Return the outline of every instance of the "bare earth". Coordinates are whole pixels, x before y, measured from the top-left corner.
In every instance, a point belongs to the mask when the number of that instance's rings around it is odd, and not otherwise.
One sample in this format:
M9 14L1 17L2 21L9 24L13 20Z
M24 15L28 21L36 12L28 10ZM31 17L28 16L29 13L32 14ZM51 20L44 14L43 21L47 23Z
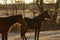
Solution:
M50 31L40 32L39 39L40 40L60 40L60 30L56 31ZM20 34L18 33L9 33L8 36L8 40L20 40ZM34 40L34 32L32 32L28 33L30 32L26 33L26 36L28 40ZM1 40L1 33L0 35L0 40Z

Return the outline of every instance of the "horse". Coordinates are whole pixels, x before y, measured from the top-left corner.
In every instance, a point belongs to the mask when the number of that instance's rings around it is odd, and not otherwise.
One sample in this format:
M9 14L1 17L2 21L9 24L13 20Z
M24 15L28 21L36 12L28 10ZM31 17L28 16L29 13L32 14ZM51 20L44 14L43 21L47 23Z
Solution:
M2 35L2 40L7 40L7 36L9 35L7 35L9 30L13 24L18 23L23 25L21 26L25 26L24 20L21 14L20 15L16 15L7 17L0 17L0 32Z
M25 29L23 30L22 28L21 33L21 35L23 39L24 40L24 39L27 40L26 35L25 37L25 33L29 30L27 29L31 29L35 30L35 40L37 39L38 40L39 38L39 32L41 28L42 24L42 23L44 20L48 20L48 18L50 22L51 21L51 17L48 11L47 10L43 12L37 16L32 19L28 18L25 17L24 19L27 26L23 28Z

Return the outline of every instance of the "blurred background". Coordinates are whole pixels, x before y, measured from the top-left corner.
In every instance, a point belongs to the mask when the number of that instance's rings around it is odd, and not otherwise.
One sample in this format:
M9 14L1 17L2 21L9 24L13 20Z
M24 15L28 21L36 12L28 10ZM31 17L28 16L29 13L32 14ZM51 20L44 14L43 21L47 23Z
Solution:
M52 21L50 22L46 21L48 22L45 21L42 28L40 29L43 31L47 30L45 31L52 30L60 30L60 0L0 0L0 17L4 17L9 16L22 14L24 16L22 17L34 18L34 17L39 15L41 11L46 10L46 9L50 11L50 14L52 18ZM14 31L15 30L16 32L18 28L19 29L18 27L15 28L14 26L13 30ZM19 26L17 25L16 25L15 26ZM57 9L57 13L56 11Z
M32 19L33 18L37 16L42 12L45 10L48 10L50 13L50 15L52 18L50 22L46 21L44 21L43 26L42 24L41 31L39 37L40 40L60 40L60 0L0 0L0 17L9 17L10 16L22 14L24 16L22 17L27 17ZM18 24L13 25L13 28L9 31L8 36L8 40L20 40L20 30L19 32L20 25ZM33 40L35 36L34 34L34 30L30 30L30 28L26 34L28 40ZM0 40L1 40L1 34L0 36Z
M42 30L57 30L58 29L59 31L60 27L59 28L60 24L60 0L0 0L0 17L4 17L13 15L17 15L22 14L24 16L22 17L34 18L34 17L39 15L41 11L46 10L46 9L50 11L50 14L52 18L52 21L50 22L45 22L44 25L45 27L42 28ZM57 13L56 11L57 9Z

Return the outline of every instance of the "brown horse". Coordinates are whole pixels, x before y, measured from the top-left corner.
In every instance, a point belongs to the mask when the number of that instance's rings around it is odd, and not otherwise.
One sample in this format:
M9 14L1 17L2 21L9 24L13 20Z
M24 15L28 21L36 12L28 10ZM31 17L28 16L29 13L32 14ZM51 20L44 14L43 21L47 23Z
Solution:
M26 33L28 29L32 29L35 30L35 40L37 39L38 40L39 36L39 32L41 28L42 24L42 23L45 19L46 18L51 19L51 18L48 11L44 11L44 12L37 16L32 19L26 18L24 18L25 21L27 26L23 29L25 30L22 29L21 31L21 35L23 39L24 40L24 39L27 40L25 34Z
M22 15L13 15L15 16L6 17L2 17L4 18L0 17L0 32L2 35L2 40L7 40L7 36L9 29L13 24L18 23L22 24L22 26L25 26L24 19L23 21Z

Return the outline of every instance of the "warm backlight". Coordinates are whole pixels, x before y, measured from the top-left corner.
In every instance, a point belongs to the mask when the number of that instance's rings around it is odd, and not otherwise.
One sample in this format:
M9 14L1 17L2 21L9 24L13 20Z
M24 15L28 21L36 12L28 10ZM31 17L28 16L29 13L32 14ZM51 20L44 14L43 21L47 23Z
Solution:
M25 0L25 3L28 4L33 2L33 0Z

